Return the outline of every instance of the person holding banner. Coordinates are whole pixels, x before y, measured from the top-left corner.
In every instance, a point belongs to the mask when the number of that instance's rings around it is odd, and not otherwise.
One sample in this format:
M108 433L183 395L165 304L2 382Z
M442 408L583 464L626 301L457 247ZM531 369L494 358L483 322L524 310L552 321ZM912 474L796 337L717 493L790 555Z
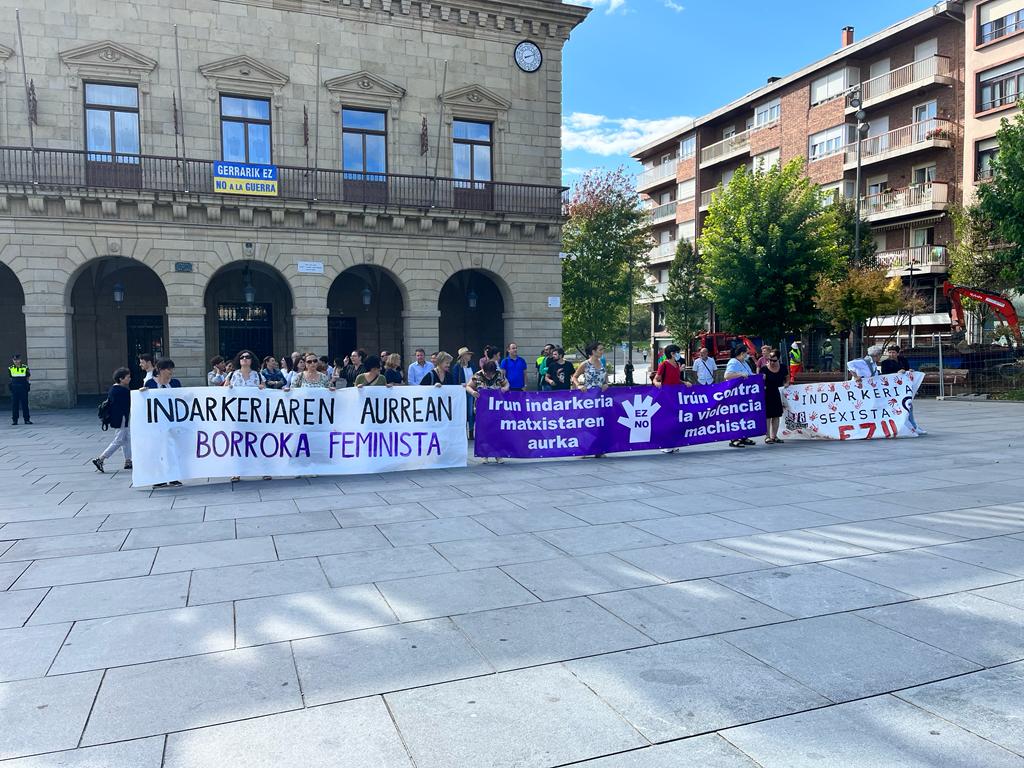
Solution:
M453 356L446 352L441 351L436 353L436 361L434 365L421 380L420 384L426 386L437 386L450 385L454 384L454 379L451 372L451 367L453 360Z
M166 358L162 358L157 361L155 367L155 376L145 381L143 389L170 388L179 388L182 386L181 381L173 377L175 366L173 360Z
M779 350L770 349L767 355L767 364L761 367L759 371L765 378L765 408L767 423L767 435L765 439L765 444L780 444L784 441L778 438L780 422L784 410L780 392L780 388L786 386L789 380L789 376L785 368L781 367Z
M853 360L849 361L847 368L858 387L861 386L863 379L872 377L878 375L880 371L878 364L884 349L881 345L872 345L867 351L867 355L863 358Z
M692 386L690 382L686 381L682 378L682 355L680 346L673 344L665 348L666 359L658 366L653 382L655 387L670 386Z
M396 353L391 353L384 361L384 375L386 380L389 385L400 385L404 383L402 371L402 363L400 354Z
M603 391L608 388L607 372L602 361L604 350L604 345L598 342L592 342L586 346L585 351L587 358L576 370L572 378L573 383L576 388L582 391L599 388Z
M356 388L362 388L366 386L384 386L390 388L392 386L381 372L381 363L379 357L371 355L367 357L364 363L364 372L356 376L355 383Z
M304 367L298 377L294 386L296 388L324 388L330 391L335 391L335 387L333 382L326 372L320 372L318 369L319 360L313 353L307 353L304 359ZM344 380L344 376L343 378L338 381Z
M252 368L255 358L253 353L248 350L243 350L238 353L235 362L235 370L226 380L224 386L229 388L240 387L256 387L262 390L265 385L262 377L258 370Z
M469 401L467 405L468 413L475 413L476 400L480 397L480 390L485 389L497 390L501 392L508 392L510 388L504 373L493 360L489 360L484 363L482 370L475 371L466 385L466 390ZM470 436L472 439L475 424L471 422L469 427L470 431ZM494 462L501 463L501 459L496 457ZM488 457L484 457L484 464L488 461Z
M748 351L744 345L737 345L733 350L733 355L727 364L725 371L724 378L727 381L736 379L747 378L753 373L747 361L748 357ZM741 447L753 445L755 442L745 437L729 441L729 447Z

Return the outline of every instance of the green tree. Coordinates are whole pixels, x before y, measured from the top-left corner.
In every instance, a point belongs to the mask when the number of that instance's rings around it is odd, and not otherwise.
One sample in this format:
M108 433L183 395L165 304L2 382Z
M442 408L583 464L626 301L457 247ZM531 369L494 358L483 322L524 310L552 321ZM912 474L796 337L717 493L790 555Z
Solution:
M1024 288L1024 111L1018 111L1013 120L1002 119L996 136L1000 150L992 162L993 175L990 181L981 185L978 190L978 206L980 215L984 221L991 222L993 241L999 244L989 251L1001 281L1015 289Z
M883 267L851 267L839 277L824 277L820 280L815 297L815 303L835 332L843 333L861 327L871 318L879 315L896 314L901 311L906 303L905 290L899 277L889 279Z
M696 252L691 243L686 240L679 240L669 271L669 280L667 294L663 305L666 325L678 343L685 348L689 339L707 326L708 302L702 291L703 281Z
M781 167L750 172L741 166L726 187L712 200L701 238L701 269L705 282L705 289L724 325L731 332L762 335L768 339L779 339L785 334L812 326L818 318L814 298L821 277L839 274L846 257L839 244L840 236L836 215L822 206L818 188L803 175L803 160L798 158Z
M862 218L860 229L860 260L856 259L856 206L855 201L844 198L839 198L830 206L826 209L835 219L839 234L837 243L841 252L847 255L850 265L860 267L870 267L876 265L876 245L872 235L872 230L869 222Z
M568 255L562 266L563 338L567 346L582 347L591 341L611 342L621 336L630 304L637 295L643 296L652 292L644 285L643 274L647 253L653 245L647 212L641 208L633 185L623 169L610 172L591 172L583 176L571 192L567 205L568 219L563 231L563 246Z
M979 206L965 207L954 204L949 211L954 233L947 249L950 262L950 280L955 284L975 287L1002 294L1016 287L1013 282L1006 279L1003 263L995 257L998 249L993 246L994 232L992 222L986 219Z

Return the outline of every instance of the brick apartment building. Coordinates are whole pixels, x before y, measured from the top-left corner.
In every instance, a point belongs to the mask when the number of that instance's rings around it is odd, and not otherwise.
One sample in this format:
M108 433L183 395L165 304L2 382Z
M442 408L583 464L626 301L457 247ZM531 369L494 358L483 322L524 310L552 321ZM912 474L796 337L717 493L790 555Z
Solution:
M702 224L713 195L743 164L749 168L805 158L807 176L837 199L861 196L863 217L870 222L879 260L893 276L902 276L925 299L927 309L913 320L915 340L948 331L949 315L941 290L949 265L945 246L953 236L948 209L973 194L975 178L983 179L988 169L999 119L1013 109L1024 84L1024 0L975 0L971 2L941 2L886 29L857 41L850 26L841 30L841 47L833 54L785 77L769 77L766 85L633 152L643 166L637 186L651 212L657 246L651 251L649 283L656 288L652 308L652 343L660 347L669 342L660 301L667 290L668 269L679 238L699 241ZM858 85L869 130L861 145L862 167L861 188L856 190L856 109L849 104L849 93ZM906 342L906 317L874 318L867 335L884 337L897 330Z

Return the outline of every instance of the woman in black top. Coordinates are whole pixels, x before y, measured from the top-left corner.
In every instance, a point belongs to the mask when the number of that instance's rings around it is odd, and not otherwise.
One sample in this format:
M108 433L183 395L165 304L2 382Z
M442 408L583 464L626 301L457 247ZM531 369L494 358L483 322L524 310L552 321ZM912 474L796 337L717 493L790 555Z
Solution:
M779 389L788 383L789 375L785 367L780 364L780 356L778 350L772 349L768 354L768 363L760 368L759 372L765 377L765 395L767 426L766 444L783 443L778 437L780 422L784 410Z
M132 463L129 424L131 399L130 401L131 373L127 367L120 367L113 373L113 384L108 392L107 399L109 406L109 426L116 428L117 432L109 445L98 458L91 460L99 472L104 473L104 462L120 448L123 452L125 459L124 469L128 470L132 469Z
M453 358L449 353L443 352L438 352L436 366L424 376L420 383L425 386L438 386L454 384L454 379L451 370Z

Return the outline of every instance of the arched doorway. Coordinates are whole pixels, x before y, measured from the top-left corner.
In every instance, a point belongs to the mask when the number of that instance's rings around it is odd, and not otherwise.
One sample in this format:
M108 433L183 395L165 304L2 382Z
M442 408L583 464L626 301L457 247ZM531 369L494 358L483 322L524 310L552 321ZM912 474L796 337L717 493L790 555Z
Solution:
M128 366L133 372L133 386L141 385L142 376L137 363L139 354L149 353L157 357L166 354L166 318L167 296L162 280L151 268L137 261L123 257L105 257L88 262L74 281L71 292L74 379L76 396L105 394L111 384L113 371L122 366Z
M328 295L328 354L332 360L342 358L354 349L363 348L370 354L376 354L380 351L401 352L403 348L403 314L404 304L401 291L395 279L382 268L368 265L360 265L345 270L334 280Z
M276 269L251 260L232 263L220 269L210 280L204 295L207 350L207 357L218 355L228 358L234 357L241 349L250 349L256 356L259 364L266 355L285 356L294 351L292 312L293 302L290 288L284 277Z
M25 303L24 293L20 281L13 271L6 264L0 264L0 354L6 364L15 352L27 357L25 321L23 308ZM8 395L5 387L2 396Z
M505 303L501 290L492 278L481 270L463 270L450 277L441 290L438 303L440 348L454 355L461 346L468 346L477 356L481 355L484 346L488 344L504 350L504 321Z

